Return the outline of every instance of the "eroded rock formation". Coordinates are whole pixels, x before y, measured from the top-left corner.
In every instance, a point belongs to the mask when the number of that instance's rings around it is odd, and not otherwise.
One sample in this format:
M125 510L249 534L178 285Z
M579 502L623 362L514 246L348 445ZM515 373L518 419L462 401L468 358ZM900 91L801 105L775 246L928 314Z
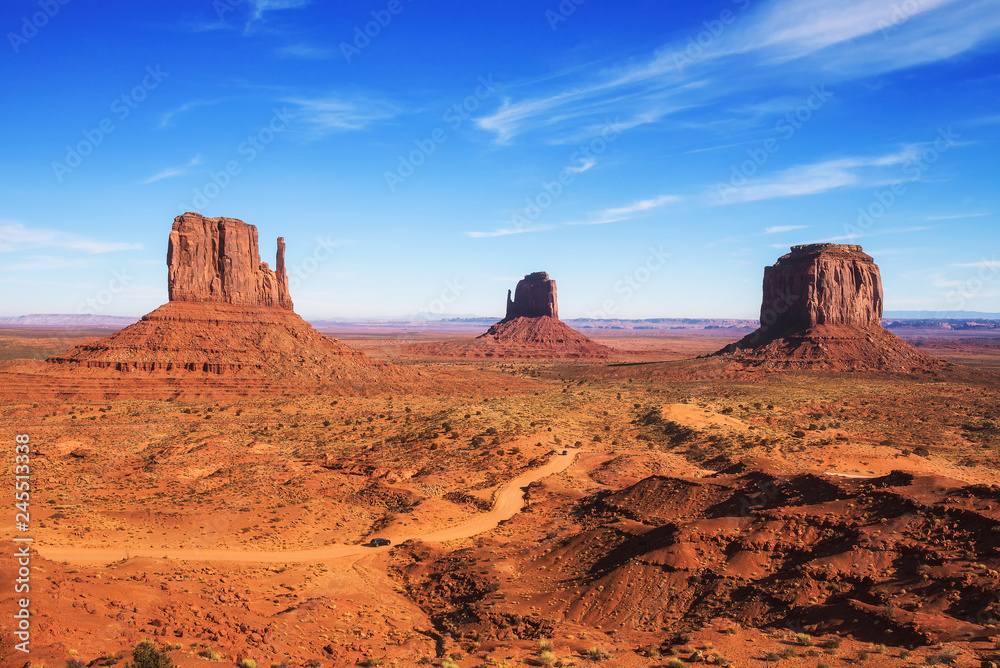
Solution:
M883 297L880 272L872 257L862 252L862 246L825 243L797 246L793 246L790 253L783 256L772 266L766 267L764 271L761 322L776 331L798 331L821 325L854 325L864 327L881 327Z
M170 301L199 302L216 302L242 306L273 306L291 310L293 306L289 293L284 263L285 244L283 238L278 237L275 270L271 269L266 262L261 262L256 227L234 218L206 218L196 213L189 212L175 218L169 239L167 256L168 274L168 290Z
M513 301L511 297L511 293L508 289L506 316L504 320L509 320L519 317L527 317L531 318L548 316L558 320L558 310L555 281L548 278L547 272L535 272L525 276L516 286Z
M717 352L752 366L781 368L802 367L838 370L888 370L906 372L939 368L946 364L924 354L881 327L883 295L880 273L872 257L862 252L861 246L825 243L797 246L764 271L760 326L756 331Z
M205 218L193 212L175 218L169 239L167 258L170 302L149 313L138 322L103 339L77 347L65 355L47 360L67 367L118 372L142 372L171 375L208 374L224 376L309 379L358 389L401 374L391 365L376 363L360 352L315 330L293 311L284 264L284 241L279 237L275 271L260 261L256 227L232 218Z

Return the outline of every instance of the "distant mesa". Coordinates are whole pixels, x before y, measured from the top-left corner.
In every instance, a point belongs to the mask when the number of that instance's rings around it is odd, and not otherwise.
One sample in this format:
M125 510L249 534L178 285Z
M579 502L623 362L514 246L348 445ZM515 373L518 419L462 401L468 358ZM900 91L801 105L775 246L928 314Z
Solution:
M538 357L603 358L613 353L611 349L596 343L559 320L556 285L546 272L534 272L525 276L515 287L513 301L508 290L506 317L475 340L495 351L492 356L513 357L523 356Z
M516 286L513 293L508 289L505 317L490 327L488 331L475 339L411 345L408 350L415 353L438 356L472 358L550 359L569 358L605 358L615 353L612 349L596 343L559 320L556 284L545 272L535 272L526 275Z
M174 220L167 251L169 302L143 317L140 321L104 339L77 347L65 355L48 359L50 363L75 368L101 369L119 372L155 372L170 375L209 374L285 378L308 378L343 385L362 386L396 373L391 365L377 363L338 341L321 334L293 312L284 262L284 239L278 238L275 270L260 261L257 228L234 218L206 218L196 213L185 213Z
M909 372L944 367L946 363L929 357L882 328L883 290L879 269L872 258L858 245L822 243L794 246L772 266L765 267L759 329L716 353L754 366L826 368L836 370L891 370Z

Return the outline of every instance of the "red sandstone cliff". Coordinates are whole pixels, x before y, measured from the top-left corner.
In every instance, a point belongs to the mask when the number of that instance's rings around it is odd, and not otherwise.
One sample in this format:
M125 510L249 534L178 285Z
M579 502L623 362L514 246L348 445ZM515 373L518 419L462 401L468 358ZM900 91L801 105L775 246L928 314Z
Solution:
M535 272L525 276L516 286L513 301L509 290L508 294L505 321L520 317L540 317L547 316L558 319L558 311L555 281L548 278L548 274L544 272Z
M881 327L883 293L879 269L870 256L862 252L861 246L825 243L797 246L764 271L760 326L755 332L715 353L753 366L778 368L803 367L837 370L888 370L906 372L944 367L945 363L925 355Z
M275 270L271 270L267 263L261 262L256 228L237 219L227 218L206 218L196 213L189 212L175 218L169 238L167 255L168 275L168 291L170 301L198 302L210 301L243 306L275 306L289 310L293 310L284 263L285 246L283 238L278 238Z

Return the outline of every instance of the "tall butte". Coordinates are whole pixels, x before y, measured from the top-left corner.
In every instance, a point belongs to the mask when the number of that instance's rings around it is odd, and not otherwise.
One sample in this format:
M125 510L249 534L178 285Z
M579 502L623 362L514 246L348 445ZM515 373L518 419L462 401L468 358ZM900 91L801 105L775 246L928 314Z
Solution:
M549 278L547 272L535 272L525 276L517 285L513 294L508 290L506 315L504 319L490 327L488 331L475 340L481 345L488 347L493 352L488 356L515 357L607 357L612 351L608 347L596 343L559 320L555 281Z
M285 378L306 378L356 386L370 384L396 372L390 365L380 364L336 340L319 333L294 312L284 262L284 239L278 238L275 270L260 259L257 228L234 218L208 218L189 212L175 218L169 238L167 254L169 302L148 314L138 322L106 338L77 347L65 355L48 359L49 363L121 372L142 371L173 375L212 374Z
M881 327L883 292L880 272L872 257L864 253L862 246L823 243L794 246L772 266L765 267L759 329L716 353L753 366L783 368L818 368L834 370L877 370L911 372L944 367L945 363L926 355Z

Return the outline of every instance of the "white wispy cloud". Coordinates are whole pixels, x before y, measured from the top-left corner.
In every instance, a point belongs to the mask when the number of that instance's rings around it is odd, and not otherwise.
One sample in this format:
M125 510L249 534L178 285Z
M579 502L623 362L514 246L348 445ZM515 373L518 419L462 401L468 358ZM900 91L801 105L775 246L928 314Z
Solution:
M251 0L251 4L253 8L253 18L256 20L262 18L266 12L280 10L297 9L305 7L311 4L311 0Z
M199 154L183 165L167 168L149 177L141 182L143 184L149 184L169 178L186 174L190 168L201 164L201 155Z
M886 182L888 175L879 168L895 166L917 157L918 151L912 145L894 153L872 157L850 157L797 166L784 170L772 176L749 180L742 186L723 189L715 193L718 203L728 204L816 194L847 186L855 186Z
M567 225L591 225L604 224L632 219L649 213L668 204L679 202L682 198L676 195L662 195L655 198L640 200L626 206L605 209L594 214L585 221L575 221L567 223Z
M16 252L28 249L49 248L60 248L83 251L89 254L97 254L127 250L143 250L142 243L118 243L99 241L74 234L56 230L37 228L30 228L19 222L0 220L0 252Z
M930 226L912 226L908 227L900 227L854 233L822 239L820 243L831 242L850 241L868 237L903 234L930 230L934 228Z
M304 98L293 98L285 101L298 107L294 114L297 119L319 135L342 132L361 130L377 121L391 118L397 115L398 109L390 103L361 97L353 99L344 99L332 97L310 99Z
M277 51L278 55L286 57L315 60L324 60L334 57L337 53L335 50L303 43L299 43L280 47Z
M961 263L953 264L954 267L973 268L979 268L1000 269L1000 261L993 259L995 260L986 260L970 263Z
M768 235L787 232L797 230L803 229L807 229L809 226L797 225L785 225L783 226L773 226L765 228L765 234Z
M750 5L744 13L734 8L734 21L700 48L693 59L685 53L694 37L703 32L702 25L644 58L632 59L625 64L597 69L595 74L584 78L576 71L529 86L520 99L506 97L498 109L475 120L480 128L494 134L500 144L528 132L565 134L568 126L593 132L596 120L618 117L625 128L655 123L678 111L702 107L753 88L763 71L773 80L787 73L811 72L829 82L879 74L949 59L1000 36L1000 16L994 0L923 0L904 4L889 0L776 0Z
M551 230L551 227L541 226L517 226L508 228L499 228L492 231L468 231L464 233L466 237L475 238L490 238L513 235Z
M903 24L914 20L922 14L946 5L954 4L959 0L920 0L909 4L903 10L899 3L882 0L788 0L768 4L760 12L754 25L743 35L742 52L770 49L776 49L783 59L800 58L832 46L855 40L861 37L876 34L881 38L899 31Z
M983 217L993 215L991 212L981 212L979 213L965 213L945 215L929 216L925 216L924 220L929 221L950 220Z
M168 111L164 114L158 126L161 129L167 127L172 121L174 117L199 107L215 105L223 100L195 100L183 104L176 108Z
M564 170L572 174L577 174L585 172L592 168L597 164L597 160L592 157L587 157L579 164L566 167Z

